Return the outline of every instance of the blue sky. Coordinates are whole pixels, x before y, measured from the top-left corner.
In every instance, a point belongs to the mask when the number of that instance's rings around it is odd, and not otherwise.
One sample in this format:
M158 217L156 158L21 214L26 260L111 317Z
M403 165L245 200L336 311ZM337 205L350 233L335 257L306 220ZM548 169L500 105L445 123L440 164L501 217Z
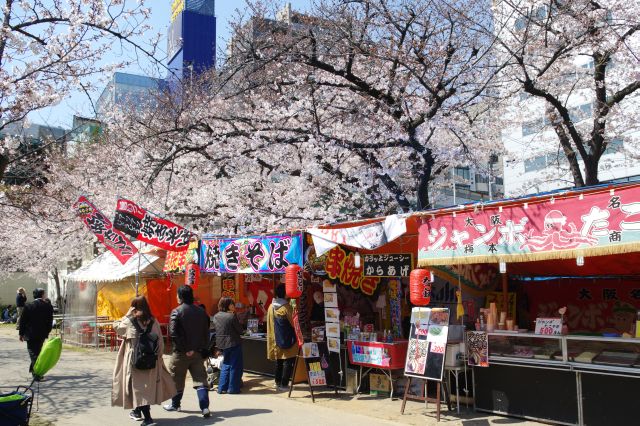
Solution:
M53 107L31 113L29 117L30 121L35 123L61 126L67 128L71 127L73 115L93 116L92 110L85 94L75 92L72 96ZM217 51L224 47L230 36L229 20L234 18L237 12L246 13L246 3L242 0L216 0L217 31ZM170 9L172 0L147 0L146 4L151 10L150 24L153 28L152 33L159 33L166 35L169 24ZM121 71L143 74L149 69L149 62L142 62L128 67ZM304 10L311 4L311 0L290 0L293 9ZM120 55L125 55L129 52L114 51L109 57L105 58L107 62L117 62ZM166 49L166 38L160 41L160 47L164 53ZM98 97L100 91L91 95L94 100Z

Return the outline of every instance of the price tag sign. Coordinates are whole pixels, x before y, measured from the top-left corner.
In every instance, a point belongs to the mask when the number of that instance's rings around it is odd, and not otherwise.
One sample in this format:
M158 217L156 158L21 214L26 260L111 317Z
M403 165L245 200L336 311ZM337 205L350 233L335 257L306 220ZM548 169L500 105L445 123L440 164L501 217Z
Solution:
M562 335L562 318L537 318L536 321L535 334L548 335Z

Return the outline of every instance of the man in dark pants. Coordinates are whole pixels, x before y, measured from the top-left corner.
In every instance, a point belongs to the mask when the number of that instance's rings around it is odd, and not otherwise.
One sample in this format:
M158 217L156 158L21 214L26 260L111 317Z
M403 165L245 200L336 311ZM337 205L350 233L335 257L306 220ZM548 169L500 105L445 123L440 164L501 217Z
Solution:
M192 287L184 285L178 289L178 301L180 305L171 312L169 326L169 333L172 343L173 350L168 367L176 385L177 393L172 399L170 404L163 406L166 411L179 411L184 390L187 370L191 374L193 385L197 392L200 409L204 417L210 417L207 376L204 364L203 352L209 348L209 317L201 307L193 304L194 300Z
M33 372L33 367L41 351L44 342L47 338L52 328L53 318L53 308L51 304L43 300L45 290L41 288L37 288L33 291L34 301L26 304L21 317L19 325L19 335L20 341L27 341L27 347L31 360L29 372Z

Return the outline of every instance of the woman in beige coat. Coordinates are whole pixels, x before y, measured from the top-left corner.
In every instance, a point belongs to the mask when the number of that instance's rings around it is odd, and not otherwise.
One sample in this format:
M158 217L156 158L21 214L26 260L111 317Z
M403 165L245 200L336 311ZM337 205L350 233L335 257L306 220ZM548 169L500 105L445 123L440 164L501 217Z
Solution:
M275 290L275 297L267 312L267 359L276 361L275 380L276 390L287 390L295 359L298 353L298 346L295 339L295 333L293 325L293 309L289 303L285 298L285 288L281 283ZM277 341L288 340L286 347L282 347L278 346ZM284 333L288 336L280 336L276 337L276 333ZM275 323L279 321L279 325Z
M112 406L120 406L126 409L134 408L130 413L130 417L135 420L143 420L142 425L146 426L155 424L150 416L150 405L160 404L164 401L170 399L176 392L175 385L171 376L164 365L162 357L164 346L160 327L156 319L152 315L145 296L141 296L133 299L129 310L125 316L114 324L115 332L124 339L120 347L113 375L112 398ZM134 318L142 329L146 330L151 322L151 333L155 333L158 338L158 357L155 368L142 370L135 367L132 363L132 358L138 339L138 333L133 323Z

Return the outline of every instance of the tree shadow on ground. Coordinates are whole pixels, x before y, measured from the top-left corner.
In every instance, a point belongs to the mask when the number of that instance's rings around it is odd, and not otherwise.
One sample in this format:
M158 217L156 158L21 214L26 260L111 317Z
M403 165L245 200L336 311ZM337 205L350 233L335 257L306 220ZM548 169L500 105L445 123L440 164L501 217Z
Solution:
M183 410L182 413L189 414L188 416L177 418L173 418L153 419L161 422L164 425L182 425L186 424L193 425L205 425L212 424L220 420L241 417L248 417L261 414L271 413L273 410L263 409L257 409L248 408L244 409L235 409L223 411L212 411L210 418L204 418L201 416L199 411Z

